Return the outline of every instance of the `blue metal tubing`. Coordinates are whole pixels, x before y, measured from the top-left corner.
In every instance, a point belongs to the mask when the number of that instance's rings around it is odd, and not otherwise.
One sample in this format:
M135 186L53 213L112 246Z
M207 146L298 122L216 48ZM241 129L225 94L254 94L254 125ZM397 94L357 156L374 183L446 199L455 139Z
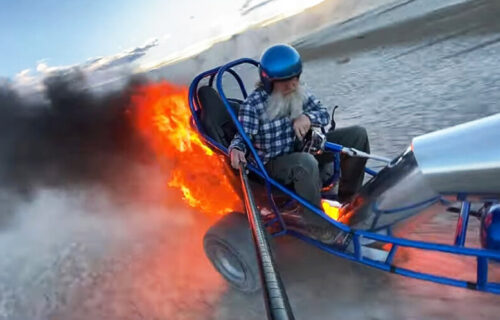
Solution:
M379 173L367 167L365 167L365 172L371 175L371 176L375 176Z
M335 143L329 142L325 142L325 150L327 150L335 152L341 152L343 148L343 146Z
M361 249L359 238L360 237L356 235L355 234L353 238L354 250L354 254L357 261L358 261L362 260Z
M216 74L220 67L217 67L210 70L204 72L195 77L191 84L189 88L188 97L189 106L191 111L192 117L194 121L199 132L205 137L207 137L198 119L197 112L200 108L198 104L197 95L198 83L204 78Z
M392 264L393 259L399 247L397 245L393 244L392 244L391 248L385 262L387 264ZM388 228L388 234L389 236L393 236L391 228Z
M335 155L334 168L334 173L332 179L332 183L336 183L339 181L340 177L340 169L341 171L340 164L340 153L336 153Z
M442 252L456 254L497 259L500 259L500 253L492 250L478 249L469 248L419 241L376 234L368 231L358 230L353 230L348 226L332 219L323 212L298 195L283 186L272 178L267 178L267 181L272 185L281 191L298 201L302 205L319 215L341 230L348 233L352 233L355 235L360 235L366 238L387 243L391 243L395 245ZM255 173L265 179L265 175L256 168L252 166L247 167Z
M286 231L287 229L283 219L281 213L276 205L272 194L272 190L270 185L267 181L266 183L267 195L269 200L276 215L281 226L282 230Z
M432 204L436 202L438 202L441 197L439 196L435 196L437 197L430 198L423 201L406 206L392 209L388 210L380 210L376 205L376 203L373 204L372 209L375 213L380 214L391 214L398 213L402 211L405 211Z
M258 66L258 62L252 59L246 58L242 58L229 63L221 67L217 73L216 85L220 95L228 112L231 116L240 134L250 149L258 166L258 170L252 166L248 166L248 168L263 178L270 184L299 202L303 206L319 215L341 230L348 233L353 233L374 240L396 244L402 246L452 253L474 256L479 256L500 259L500 253L490 250L485 250L466 248L461 248L454 246L417 241L376 234L367 231L359 230L353 230L346 225L334 220L328 216L321 210L310 203L295 193L289 190L273 179L269 177L257 153L250 140L244 131L229 103L224 93L222 86L222 76L225 71L233 66L245 63L249 63ZM326 142L325 147L330 150L335 151L342 150L342 146L337 144Z
M340 178L340 154L339 152L335 152L334 155L333 170L333 174L326 183L327 186L338 183Z
M471 204L469 201L463 201L461 210L457 225L455 240L455 245L457 245L463 247L465 243L468 223Z
M411 240L389 236L376 234L368 231L358 230L354 230L346 225L332 219L323 212L302 198L281 185L273 179L269 178L269 182L283 192L297 200L301 204L322 217L343 231L378 241L390 243L397 245L422 249L472 256L499 259L500 257L500 252L482 249L476 249L440 244Z
M359 236L374 240L393 244L393 246L385 263L374 261L360 256L358 249L354 250L357 257L350 254L340 252L331 247L318 242L296 232L289 230L278 234L291 234L312 244L319 248L338 256L383 270L411 277L455 286L475 289L500 294L500 283L487 283L488 259L500 259L500 252L490 250L469 248L418 241L376 234L372 232L360 230L354 230L347 226L330 218L323 212L293 192L289 190L273 179L269 177L256 151L243 130L230 106L222 89L221 75L229 68L242 63L248 63L258 66L256 61L249 59L239 59L225 66L205 72L205 76L216 71L217 75L217 88L227 110L231 116L239 132L254 156L257 167L250 164L246 167L265 180L268 189L272 186L283 192L343 231L352 234L359 247ZM477 257L478 261L477 274L477 285L469 282L422 273L389 265L396 251L399 246ZM202 134L207 142L227 155L227 149L206 135ZM190 88L190 105L195 123L199 124L195 110L192 105L194 100L195 89ZM328 143L330 147L338 149L339 145Z
M194 78L189 88L189 102L191 109L191 110L194 115L193 111L197 111L199 110L198 101L194 99L197 95L197 90L199 82L204 78L208 76L212 76L216 74L220 67L216 67L216 68L211 69L200 74Z
M222 85L222 77L225 71L233 67L240 64L247 63L251 64L257 67L260 66L258 62L252 59L246 58L242 58L229 63L221 67L217 73L216 84L217 89L223 101L225 106L240 134L245 142L247 146L250 150L259 168L264 175L267 181L269 177L259 156L257 152L253 146L250 140L244 131L229 103L225 95Z
M346 232L350 232L352 230L348 226L336 221L328 216L321 210L310 203L295 193L284 187L280 183L269 177L265 177L264 173L249 166L250 170L255 170L254 172L263 178L274 187L296 200L302 205L308 209L319 215L341 230Z
M254 159L267 180L269 177L259 156L248 137L244 132L244 131L229 103L223 89L222 84L222 77L225 72L232 69L231 68L237 65L247 63L251 64L257 67L260 66L258 62L252 59L246 58L242 58L229 63L223 66L218 70L216 78L216 86L219 93L223 101L225 106L240 134L254 157ZM325 142L325 149L338 152L342 151L343 146L335 143ZM371 174L376 174L373 170L369 170L368 173Z
M263 178L270 184L299 202L303 206L319 215L344 232L353 232L364 237L375 240L394 244L402 246L452 253L500 259L500 253L489 250L485 250L465 248L460 248L453 246L410 240L388 236L380 235L361 230L354 231L346 225L334 220L306 200L289 190L273 179L269 177L264 169L262 162L259 158L248 137L239 123L222 90L222 79L221 75L229 68L242 63L251 63L258 67L258 63L253 59L240 59L220 68L217 74L217 85L227 110L232 117L236 125L239 132L242 136L254 155L256 163L260 166L259 170L251 165L248 168ZM227 149L209 138L207 140L212 142L213 145L218 147L227 154ZM340 145L330 144L337 148Z
M396 246L398 245L392 244L392 246L386 259L385 263L388 264L392 264L392 262L396 253L398 248L400 247Z
M462 247L459 247L451 245L439 244L421 241L411 240L389 236L381 235L366 231L361 230L357 230L353 232L360 235L364 237L378 241L390 243L395 244L402 246L415 248L420 249L436 251L454 254L459 254L469 256L482 257L492 259L498 259L500 256L500 252L484 249L478 249Z
M488 284L488 261L486 258L478 257L477 260L477 281L478 287L483 288Z
M199 82L204 78L210 76L209 85L212 87L213 79L217 73L221 66L217 67L202 73L196 77L195 77L190 86L189 91L189 103L191 110L192 114L200 109L198 103L198 102L195 98L197 94L196 93L198 86ZM228 72L230 72L237 81L243 96L245 98L247 97L247 93L243 82L240 76L233 70L229 68Z
M366 258L357 258L357 257L347 253L341 252L330 246L321 243L305 236L295 231L289 230L288 233L327 252L346 259L363 264L385 271L409 277L458 287L472 289L476 289L481 291L485 291L497 294L500 294L500 287L495 283L486 283L481 285L474 283L466 281L419 272L403 268L397 267L393 265L376 261Z
M224 154L228 154L228 149L211 138L205 133L203 128L199 120L197 111L201 109L198 103L199 103L197 99L197 91L199 83L202 79L209 76L212 77L216 75L221 66L211 69L200 74L194 78L189 88L188 94L188 98L189 106L191 111L192 117L191 117L195 124L198 130L207 143L223 152ZM237 81L243 91L244 96L246 95L246 91L243 83L241 79L232 69L231 72Z
M335 152L341 152L344 147L342 145L330 142L325 142L325 150L327 150ZM365 168L365 172L373 176L377 175L377 172L369 168Z
M233 75L233 76L236 80L237 81L241 91L244 99L248 98L247 97L247 93L243 82L241 78L234 70L230 69L228 69L227 72L228 72ZM210 77L209 82L209 86L212 86L214 78L216 74L215 73Z

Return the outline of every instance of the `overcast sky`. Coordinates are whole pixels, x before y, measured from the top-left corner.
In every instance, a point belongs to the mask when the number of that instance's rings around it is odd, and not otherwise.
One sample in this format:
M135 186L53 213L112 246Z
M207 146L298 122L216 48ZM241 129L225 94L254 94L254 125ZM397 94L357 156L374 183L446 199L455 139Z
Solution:
M58 67L85 64L97 69L120 64L141 61L144 65L158 63L162 58L186 53L207 40L240 31L250 24L277 15L313 5L322 0L218 0L214 1L196 0L184 0L180 1L160 0L133 1L129 0L73 0L69 1L55 0L0 0L0 77L16 78L48 71Z

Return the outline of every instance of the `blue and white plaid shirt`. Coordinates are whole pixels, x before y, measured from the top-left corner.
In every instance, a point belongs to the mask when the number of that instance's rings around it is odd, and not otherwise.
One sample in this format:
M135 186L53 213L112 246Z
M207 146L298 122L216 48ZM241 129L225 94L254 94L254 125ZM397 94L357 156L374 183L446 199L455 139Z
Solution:
M290 153L294 151L295 141L295 133L293 129L293 121L288 117L279 117L273 120L269 120L264 116L270 95L262 88L258 88L250 94L242 104L239 110L238 119L242 126L245 132L249 137L257 151L260 158L264 164L270 160L284 154ZM307 97L303 106L303 112L310 120L313 125L324 126L328 124L330 116L326 108L310 92L306 91ZM240 134L237 132L229 147L229 152L234 148L246 152L246 146L244 141Z

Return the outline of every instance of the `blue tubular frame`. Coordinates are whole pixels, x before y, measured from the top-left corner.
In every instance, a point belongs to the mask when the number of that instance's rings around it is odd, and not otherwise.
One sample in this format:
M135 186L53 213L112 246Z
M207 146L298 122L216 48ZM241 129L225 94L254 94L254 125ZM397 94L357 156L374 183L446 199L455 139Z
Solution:
M343 258L373 267L378 269L405 276L453 286L500 294L500 283L488 282L488 259L500 259L500 252L484 249L468 248L464 246L466 237L467 225L470 209L470 203L457 199L463 202L462 209L457 224L455 245L440 244L394 237L391 232L391 228L387 227L387 236L363 230L355 230L346 225L336 221L328 216L321 210L270 177L267 173L264 166L250 140L244 131L228 101L222 86L222 78L225 72L231 73L239 84L244 96L246 96L246 91L240 77L231 68L241 64L250 64L258 67L259 63L253 59L243 58L202 73L196 77L191 84L189 91L189 103L195 126L207 143L227 155L227 149L206 135L198 119L198 113L200 106L197 97L198 84L204 78L208 76L216 79L216 88L223 101L227 111L233 120L238 131L241 135L254 158L257 166L248 164L247 168L265 181L270 203L277 215L273 222L279 221L283 231L274 234L274 236L286 234L295 236L325 251ZM281 215L272 197L271 188L276 188L310 210L322 217L333 225L351 236L354 246L354 253L346 252L341 248L321 243L295 231L288 230L283 222ZM420 249L464 256L477 257L476 283L463 280L440 276L434 274L421 272L395 266L393 260L397 250L402 247ZM393 244L384 263L364 257L360 243L361 237L381 242ZM342 145L326 142L325 149L339 153L342 149ZM372 175L377 175L375 171L367 168L366 172ZM431 199L436 201L440 199Z
M243 129L230 105L224 92L222 86L222 82L223 74L229 69L239 64L248 63L258 67L259 63L252 59L246 58L242 58L227 64L221 67L217 73L216 80L216 87L223 101L225 106L237 128L238 132L240 133L247 146L250 150L256 161L259 168L263 174L267 181L269 177L259 156L253 145L247 135L245 134Z
M466 238L466 234L468 223L470 211L471 203L465 200L462 202L462 206L460 214L458 219L455 240L455 245L462 246L464 246Z

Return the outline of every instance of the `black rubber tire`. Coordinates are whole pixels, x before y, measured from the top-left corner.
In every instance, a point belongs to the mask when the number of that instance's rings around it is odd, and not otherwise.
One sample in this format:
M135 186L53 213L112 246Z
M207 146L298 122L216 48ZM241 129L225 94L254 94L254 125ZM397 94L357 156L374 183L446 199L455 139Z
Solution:
M206 232L203 242L205 253L217 271L235 288L246 293L251 293L259 290L261 286L256 255L251 232L246 215L242 213L234 212L224 216Z

